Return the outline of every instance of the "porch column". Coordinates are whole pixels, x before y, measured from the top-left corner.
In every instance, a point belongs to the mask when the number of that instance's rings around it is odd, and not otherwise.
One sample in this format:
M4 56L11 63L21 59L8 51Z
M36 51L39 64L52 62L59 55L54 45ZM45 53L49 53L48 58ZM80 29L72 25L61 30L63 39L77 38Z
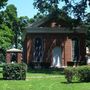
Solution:
M67 67L67 62L72 60L72 51L71 53L72 49L72 46L71 48L72 44L72 40L67 37L66 41L65 42L64 55L65 62L64 60L65 67L66 65Z
M26 52L27 54L26 53L27 57L27 62L25 63L29 64L32 56L32 40L28 35L27 40L25 43L26 43Z
M6 54L6 62L9 63L11 62L11 54L12 53L8 52Z
M17 62L20 63L22 62L22 54L23 53L19 52L17 54Z

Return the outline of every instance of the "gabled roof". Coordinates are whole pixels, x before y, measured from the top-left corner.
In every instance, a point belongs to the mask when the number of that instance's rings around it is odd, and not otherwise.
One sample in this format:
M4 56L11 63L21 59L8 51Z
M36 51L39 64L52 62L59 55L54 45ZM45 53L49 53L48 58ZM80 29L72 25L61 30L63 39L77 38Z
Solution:
M45 17L31 24L28 24L30 25L26 28L33 27L38 27L42 24L49 20L50 19L49 15L48 17Z
M41 33L45 34L44 33L48 34L49 33L53 34L51 33L62 33L60 34L64 33L67 34L65 33L69 34L76 33L81 33L79 34L84 33L85 35L87 31L86 30L84 27L79 27L81 26L73 28L69 27L72 26L72 22L71 24L68 20L65 20L65 18L60 17L59 20L57 16L51 15L47 15L49 16L45 17L42 19L38 21L33 23L34 24L31 24L27 27L26 28L23 33L23 41L26 35L26 34L30 33L28 34L33 34L31 33L36 34L37 32L37 34ZM52 23L53 20L58 23L58 26L53 28L49 26L48 25L47 27L48 23ZM64 25L61 23L65 23L63 24L68 26L65 27L59 27L59 23L60 24Z
M35 21L34 23L28 25L28 27L25 28L31 28L31 27L44 27L42 26L43 24L46 25L47 23L51 21L52 22L53 21L57 22L58 24L62 24L65 23L66 25L68 24L70 27L71 24L70 21L67 20L67 19L61 16L61 17L59 15L51 14L46 16L47 16L37 21ZM70 17L67 18L72 19ZM45 26L44 26L45 27ZM46 27L47 27L47 26Z

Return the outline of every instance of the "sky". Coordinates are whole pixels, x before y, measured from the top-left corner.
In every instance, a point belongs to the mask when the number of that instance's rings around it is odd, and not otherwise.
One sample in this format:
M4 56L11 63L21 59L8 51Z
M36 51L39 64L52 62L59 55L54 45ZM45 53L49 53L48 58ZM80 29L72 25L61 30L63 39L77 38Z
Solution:
M33 4L34 0L8 0L7 4L8 2L8 4L6 5L13 4L16 6L18 14L18 17L23 16L29 16L27 17L31 18L38 12L36 8L35 10Z

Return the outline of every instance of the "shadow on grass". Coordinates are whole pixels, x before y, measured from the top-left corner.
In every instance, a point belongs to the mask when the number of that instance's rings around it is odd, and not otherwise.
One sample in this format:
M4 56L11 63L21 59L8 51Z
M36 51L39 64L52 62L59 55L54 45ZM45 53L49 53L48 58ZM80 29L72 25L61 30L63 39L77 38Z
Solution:
M2 73L4 72L0 71L0 80L4 80L3 77Z
M0 80L4 80L4 79L0 77Z
M90 82L82 82L77 81L73 82L60 82L63 84L74 84L85 83L90 83Z
M55 68L43 69L33 69L29 68L28 71L28 73L41 73L48 74L59 75L63 75L64 73L64 68Z

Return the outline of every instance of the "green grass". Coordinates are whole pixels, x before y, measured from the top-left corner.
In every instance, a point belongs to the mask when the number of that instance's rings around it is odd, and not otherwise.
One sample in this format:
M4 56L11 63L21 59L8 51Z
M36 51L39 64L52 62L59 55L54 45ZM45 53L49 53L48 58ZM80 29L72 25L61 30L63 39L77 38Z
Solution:
M17 80L19 81L11 80L0 80L0 90L90 90L90 83L75 83L67 84L63 74L61 73L59 72L61 71L55 70L57 71L53 70L38 70L40 71L34 70L30 70L27 74L27 78L24 82L24 80ZM0 76L2 79L2 75L0 72Z

